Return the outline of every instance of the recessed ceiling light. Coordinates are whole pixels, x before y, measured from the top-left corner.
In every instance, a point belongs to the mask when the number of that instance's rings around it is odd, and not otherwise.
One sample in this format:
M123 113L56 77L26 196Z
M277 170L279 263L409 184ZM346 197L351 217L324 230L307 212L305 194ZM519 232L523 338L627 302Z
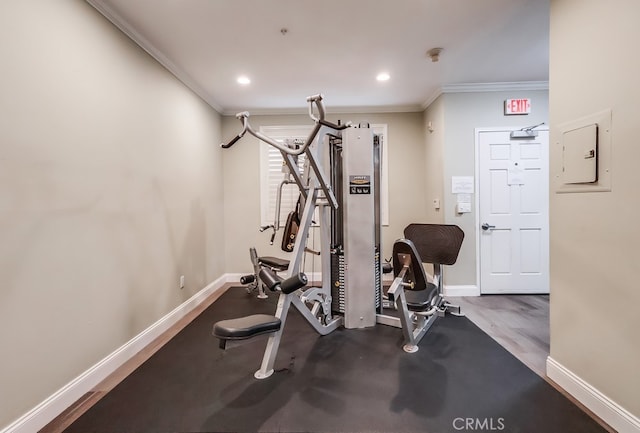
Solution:
M242 85L247 85L251 83L251 80L246 76L241 76L237 78L237 82Z
M383 72L379 74L378 74L376 78L379 81L387 81L390 79L390 75L388 73L384 72Z

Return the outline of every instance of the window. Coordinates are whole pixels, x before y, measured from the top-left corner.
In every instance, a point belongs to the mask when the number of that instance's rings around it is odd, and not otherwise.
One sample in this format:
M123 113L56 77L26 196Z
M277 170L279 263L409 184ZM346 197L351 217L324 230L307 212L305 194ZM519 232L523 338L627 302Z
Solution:
M279 150L261 141L260 148L260 156L261 226L274 224L275 218L277 192L280 184L286 176L283 170L284 161ZM382 225L389 225L388 198L388 159L387 155L388 143L386 142L387 124L371 124L374 134L382 135L381 158L381 215ZM264 126L260 128L260 132L284 144L286 140L293 140L297 139L306 140L312 128L311 126ZM297 184L293 183L288 185L284 185L282 191L279 222L281 227L285 224L287 216L295 207L299 194ZM301 155L298 159L298 165L302 169L305 155Z
M277 191L281 183L285 178L285 165L280 151L266 143L260 142L260 150L261 224L263 226L274 224L275 220ZM297 126L281 127L275 126L273 127L261 127L260 132L283 144L288 140L300 139L304 142L311 131L311 126ZM297 185L294 183L283 186L282 190L279 222L281 227L285 224L287 216L294 208L298 200L299 192ZM298 165L301 170L304 163L305 155L298 156Z

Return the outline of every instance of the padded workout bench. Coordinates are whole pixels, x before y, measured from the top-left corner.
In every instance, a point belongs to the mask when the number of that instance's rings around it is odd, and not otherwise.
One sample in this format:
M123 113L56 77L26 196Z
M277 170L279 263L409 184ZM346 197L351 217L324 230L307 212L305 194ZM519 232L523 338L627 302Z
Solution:
M289 266L289 261L275 257L267 256L259 257L255 248L251 247L250 250L250 259L254 270L254 274L245 275L240 278L240 283L247 286L247 292L250 293L257 288L258 290L258 298L263 299L267 298L260 275L262 269L267 268L276 273L279 272L286 271Z
M405 339L404 350L409 353L417 352L420 341L437 318L444 316L447 311L455 315L461 315L460 308L447 302L443 297L442 265L451 265L456 262L465 234L457 225L425 224L411 224L404 229L405 238L395 241L393 249L394 280L387 294L390 301L395 303L400 313L400 319ZM433 282L429 282L422 263L432 263L434 268Z
M220 340L219 347L224 350L227 348L227 342L229 341L249 339L261 335L279 331L281 327L281 320L274 316L263 314L257 314L234 319L223 320L214 324L213 335Z
M220 348L224 350L228 348L227 343L242 340L246 340L261 335L275 333L281 331L283 319L275 316L264 314L255 314L248 316L239 318L224 320L215 323L213 327L213 335L220 340ZM284 280L279 277L270 269L262 269L259 274L260 280L272 291L280 290L285 296L293 293L307 284L308 280L304 272Z

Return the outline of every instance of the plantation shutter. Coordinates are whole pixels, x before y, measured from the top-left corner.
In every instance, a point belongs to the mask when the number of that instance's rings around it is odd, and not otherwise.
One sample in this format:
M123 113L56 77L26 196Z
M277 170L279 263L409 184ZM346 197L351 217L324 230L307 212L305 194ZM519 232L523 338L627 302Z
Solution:
M260 142L261 150L260 166L261 184L260 206L261 212L261 226L273 225L275 221L276 199L278 186L284 178L282 156L279 150L263 142ZM381 223L385 226L389 226L388 167L388 133L386 124L371 124L373 131L383 137L382 141L381 192ZM260 128L260 132L283 144L288 140L300 140L304 142L307 138L311 130L311 126L266 126ZM281 228L285 223L287 216L294 208L298 199L299 191L296 184L292 183L283 187L282 199L279 219ZM298 165L301 171L304 163L304 155L300 155L298 159Z
M277 191L280 184L286 177L284 171L286 167L280 151L274 147L262 142L261 145L261 225L265 226L274 224L276 216ZM308 127L272 127L266 128L266 134L281 144L297 142L303 144L312 128ZM295 183L283 185L282 192L279 223L281 227L285 224L288 214L295 208L299 195L299 189ZM302 172L305 154L298 156L298 169Z

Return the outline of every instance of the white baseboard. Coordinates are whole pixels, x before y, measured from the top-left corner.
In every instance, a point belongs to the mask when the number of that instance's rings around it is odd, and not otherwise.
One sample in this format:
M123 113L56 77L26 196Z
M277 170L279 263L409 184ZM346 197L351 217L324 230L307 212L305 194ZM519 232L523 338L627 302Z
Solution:
M474 285L445 285L443 289L445 296L459 297L476 296L480 296L480 291L478 286ZM241 276L246 274L236 273L229 273L231 274L226 274L227 278L226 282L231 283L238 283ZM306 275L310 281L321 281L322 277L322 272L308 272ZM383 274L382 279L383 283L387 283L392 282L394 278L393 273Z
M226 283L239 283L240 277L244 275L250 274L251 272L245 273L232 273L226 274L227 278ZM307 272L306 275L310 281L322 281L322 272ZM394 278L393 273L382 274L382 282L391 282ZM281 277L285 273L280 273Z
M174 325L203 302L212 294L221 289L230 278L225 274L204 288L139 334L102 360L63 387L17 420L0 431L0 433L30 433L38 431L45 426L97 385L120 367L126 362Z
M230 283L234 284L238 283L239 284L240 279L242 276L252 274L249 272L245 273L228 273L224 275L225 281L226 283Z
M239 283L241 276L246 275L252 272L247 272L245 273L232 273L226 274L227 278L226 283ZM306 272L307 277L311 281L322 281L322 272ZM391 282L394 278L393 273L382 274L382 282ZM284 272L279 274L283 277Z
M238 284L242 276L251 274L251 271L246 273L231 273L225 274L226 280L227 283ZM321 276L322 276L321 272L308 272L304 274L306 274L309 281L321 281ZM284 271L278 274L282 277L286 276L285 275Z
M480 291L477 285L444 285L444 295L447 296L457 297L470 296L480 296ZM246 274L236 273L225 274L227 278L226 283L238 283L241 276ZM321 281L322 277L321 272L310 272L306 274L310 281ZM392 273L387 274L383 274L382 279L384 283L392 282L394 278Z
M476 296L480 296L480 291L477 285L445 285L443 289L444 296L459 297Z
M632 414L579 377L562 365L550 357L548 357L546 362L547 376L579 401L596 415L619 433L640 433L640 419Z

